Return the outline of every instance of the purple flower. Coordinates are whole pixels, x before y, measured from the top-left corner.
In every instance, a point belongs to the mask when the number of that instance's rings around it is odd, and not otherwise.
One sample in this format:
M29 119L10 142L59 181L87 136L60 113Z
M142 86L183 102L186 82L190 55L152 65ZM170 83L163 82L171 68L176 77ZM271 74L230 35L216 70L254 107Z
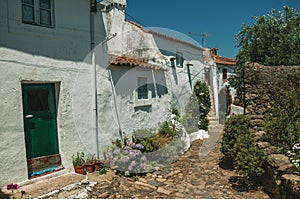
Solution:
M131 151L129 152L130 158L133 158L137 155L133 152L135 151Z
M124 163L129 161L129 157L127 156L123 156L121 159L122 162Z
M135 145L136 148L140 150L144 148L142 144L139 143Z
M145 170L145 164L143 162L141 165L140 163L140 168L143 170Z
M134 168L130 165L128 168L129 171L132 171L133 169Z
M20 186L17 184L8 184L7 186L7 190L11 190L18 189Z
M114 149L113 154L117 155L120 154L120 149Z
M132 161L130 165L133 167L136 166L136 162L134 161Z
M141 159L144 163L147 159L146 156L142 156Z

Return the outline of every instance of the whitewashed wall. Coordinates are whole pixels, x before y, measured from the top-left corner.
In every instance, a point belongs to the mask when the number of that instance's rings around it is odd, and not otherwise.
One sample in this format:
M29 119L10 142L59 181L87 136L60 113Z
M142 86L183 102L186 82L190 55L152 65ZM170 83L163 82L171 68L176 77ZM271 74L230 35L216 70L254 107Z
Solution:
M0 46L3 46L14 49L37 55L41 55L59 59L79 61L83 61L90 50L90 0L54 0L54 28L50 28L22 23L21 0L11 0L7 1L2 0L0 3ZM95 39L96 45L102 41L105 37L105 30L103 26L103 20L101 15L97 14L94 21L95 31Z
M0 1L0 93L1 97L0 104L1 111L0 132L3 137L0 146L0 168L0 186L26 180L28 175L27 170L26 154L24 132L21 83L25 82L40 83L55 83L57 88L58 104L57 116L59 145L59 151L62 157L62 164L67 168L72 168L71 156L78 151L90 152L94 153L96 148L92 120L92 73L89 55L91 45L90 40L90 1L84 0L54 0L54 29L21 23L21 1L17 0L8 1ZM95 41L97 45L106 37L102 17L99 13L95 18ZM100 51L97 56L97 63L103 67L107 66L107 53L105 45L100 45ZM106 93L108 100L111 93Z

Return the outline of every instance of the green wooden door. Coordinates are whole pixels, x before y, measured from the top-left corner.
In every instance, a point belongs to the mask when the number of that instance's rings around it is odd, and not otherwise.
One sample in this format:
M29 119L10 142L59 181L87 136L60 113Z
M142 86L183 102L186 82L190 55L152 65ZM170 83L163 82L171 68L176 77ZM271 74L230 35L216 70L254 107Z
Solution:
M23 84L22 87L23 102L24 124L25 131L26 153L27 159L51 155L59 153L58 146L57 124L56 115L57 116L54 84Z

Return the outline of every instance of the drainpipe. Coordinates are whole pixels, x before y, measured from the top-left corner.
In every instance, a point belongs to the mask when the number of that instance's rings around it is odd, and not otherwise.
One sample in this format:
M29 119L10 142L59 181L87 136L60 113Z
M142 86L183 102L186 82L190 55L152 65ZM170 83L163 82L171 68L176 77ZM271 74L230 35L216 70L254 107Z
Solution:
M92 103L94 126L95 137L96 151L97 158L99 158L99 150L98 133L98 121L97 96L97 81L96 77L97 75L96 70L95 51L93 51L92 54L92 92L93 98Z
M95 0L91 0L90 5L90 50L93 50L95 46L95 33L94 20L94 16L97 12L97 9Z
M95 33L94 20L94 16L97 11L96 8L96 4L95 0L91 0L90 5L90 49L92 52L91 60L92 64L92 103L93 119L95 136L96 155L98 159L99 157L99 153L98 128L98 122L97 95L97 76L96 72L97 70L96 65L95 50L94 52L95 44Z

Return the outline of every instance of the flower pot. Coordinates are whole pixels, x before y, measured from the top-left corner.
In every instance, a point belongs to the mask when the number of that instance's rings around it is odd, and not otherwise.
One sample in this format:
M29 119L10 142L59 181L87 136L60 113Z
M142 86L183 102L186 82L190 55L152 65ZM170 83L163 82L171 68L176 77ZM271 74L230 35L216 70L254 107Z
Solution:
M85 168L88 173L90 173L94 172L95 168L95 164L85 164Z
M95 162L94 166L95 164L95 170L97 171L101 170L102 166L102 162Z
M86 174L85 167L84 165L80 166L74 166L74 169L76 173L84 175Z

